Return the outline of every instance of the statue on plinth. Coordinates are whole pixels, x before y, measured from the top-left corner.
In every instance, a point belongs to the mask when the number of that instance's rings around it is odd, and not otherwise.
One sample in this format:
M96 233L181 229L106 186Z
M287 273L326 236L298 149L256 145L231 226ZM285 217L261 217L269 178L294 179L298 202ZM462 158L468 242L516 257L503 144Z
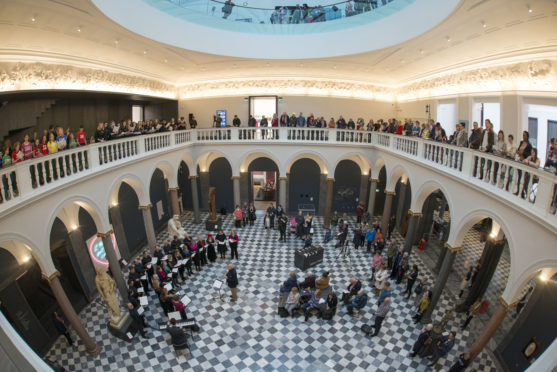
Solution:
M97 274L95 278L95 282L97 289L99 293L103 299L105 301L110 318L110 325L117 326L125 314L120 308L118 299L114 290L114 281L101 267L96 267Z
M453 312L454 314L454 309L450 309L443 317L440 322L434 325L433 331L438 334L442 334L445 330L445 328L449 321L454 318Z
M217 221L216 210L216 204L215 200L216 194L216 189L215 187L211 187L209 188L208 197L209 221Z
M172 219L169 220L168 225L168 233L171 238L175 236L176 236L180 239L184 239L186 235L186 230L182 227L179 215L174 215Z

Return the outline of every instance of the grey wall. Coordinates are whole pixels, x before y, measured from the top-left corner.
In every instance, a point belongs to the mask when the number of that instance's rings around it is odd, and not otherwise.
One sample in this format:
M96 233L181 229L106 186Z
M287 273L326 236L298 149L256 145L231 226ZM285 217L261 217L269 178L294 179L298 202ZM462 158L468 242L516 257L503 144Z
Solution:
M192 196L191 181L189 178L190 173L187 165L183 162L181 162L178 172L178 179L179 193L181 194L182 202L182 206L184 210L193 210L193 201Z
M139 205L139 200L133 188L123 181L118 192L118 204L121 213L124 230L125 232L129 250L132 255L136 253L146 241L146 236L145 227L142 214L143 212L138 209Z
M151 179L149 192L151 204L154 206L150 209L155 230L157 230L166 225L167 222L170 217L170 214L168 202L168 190L167 181L164 177L163 173L160 169L156 169L153 174ZM160 201L162 204L162 208L163 214L159 220L157 205Z
M360 168L354 161L348 160L342 160L337 166L335 170L333 196L333 204L332 211L338 211L340 215L345 212L349 214L355 214L358 202L356 200L360 196L361 174Z
M209 167L209 183L210 187L216 187L216 196L215 198L217 213L219 213L221 208L226 208L227 213L231 213L234 209L233 191L232 172L231 166L225 158L221 157L214 160Z

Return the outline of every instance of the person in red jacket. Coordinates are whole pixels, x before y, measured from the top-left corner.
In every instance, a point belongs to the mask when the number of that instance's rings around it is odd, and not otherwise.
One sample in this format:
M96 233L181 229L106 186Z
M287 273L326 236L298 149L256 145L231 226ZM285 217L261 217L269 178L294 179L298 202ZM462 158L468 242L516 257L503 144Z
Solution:
M79 146L85 146L87 143L87 139L83 126L80 126L79 130L76 134L76 136L77 142Z
M357 207L357 223L361 223L363 214L365 210L365 205L361 200Z

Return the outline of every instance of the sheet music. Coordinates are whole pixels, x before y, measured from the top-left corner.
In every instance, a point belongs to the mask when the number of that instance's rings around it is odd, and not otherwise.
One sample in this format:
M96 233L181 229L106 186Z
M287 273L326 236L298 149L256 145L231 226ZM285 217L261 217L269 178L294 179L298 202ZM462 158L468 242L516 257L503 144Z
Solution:
M151 269L152 268L152 264L150 263L146 265L147 269Z
M168 315L168 319L174 319L178 321L182 319L181 316L180 312L176 311L174 312L169 312Z
M178 267L177 269L176 267L172 269L172 273L177 273L178 271Z
M147 280L147 278L146 274L142 276L139 278L142 280Z
M148 304L148 298L145 296L141 296L143 297L139 297L139 299L140 305L145 306L149 305Z
M190 298L186 295L185 295L181 298L181 302L186 306L190 303L191 303L191 298Z
M141 316L144 312L145 311L143 307L141 306L139 306L137 310L138 315L140 315Z
M167 276L168 278L172 278L172 273L168 273Z
M221 280L215 279L214 283L213 284L213 288L218 289L220 289L222 286L223 282Z
M137 292L140 293L144 293L144 289L145 288L141 287L137 289Z
M126 335L129 339L132 339L133 337L133 335L129 332L127 332Z
M163 256L161 260L164 261L168 260L168 255L164 255L166 256Z
M157 257L153 257L151 261L152 266L153 265L156 265L158 261L158 258Z
M173 290L172 289L172 284L170 283L168 283L163 287L169 291Z

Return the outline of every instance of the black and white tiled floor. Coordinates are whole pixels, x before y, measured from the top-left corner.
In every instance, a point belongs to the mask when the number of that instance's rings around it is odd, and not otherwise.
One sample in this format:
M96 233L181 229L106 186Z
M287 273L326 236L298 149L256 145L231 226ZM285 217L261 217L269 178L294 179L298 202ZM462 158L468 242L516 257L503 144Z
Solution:
M423 327L412 322L411 317L415 312L414 299L406 300L402 295L406 285L392 285L394 292L392 306L378 337L369 340L360 330L362 323L372 323L375 302L372 296L361 317L355 318L345 315L345 309L341 307L331 322L312 317L308 323L302 323L303 318L280 318L277 314L278 287L292 269L302 278L304 274L294 267L294 250L302 246L302 242L290 237L287 243L278 243L278 232L267 233L258 222L256 226L239 229L239 260L231 261L236 265L240 283L238 288L239 300L235 303L217 300L211 287L215 278L223 279L229 259L221 260L207 266L180 285L181 290L193 300L188 309L188 316L196 318L201 329L190 343L191 352L177 358L166 334L154 329L148 329L148 339L135 338L130 344L109 335L106 325L108 318L102 301L99 297L79 314L90 335L103 349L97 359L87 356L81 343L78 350L68 347L64 337L59 338L46 356L72 371L184 371L291 371L410 371L447 370L461 353L467 351L477 335L474 327L462 332L458 329L465 315L457 314L447 328L457 331L457 342L447 358L442 358L434 369L427 367L428 361L409 357L410 348ZM352 265L336 258L339 251L334 248L334 241L325 245L324 263L311 269L316 275L325 270L330 271L331 283L338 292L346 286L351 276L361 278L370 293L370 287L365 279L370 276L371 256L360 250L351 252ZM166 319L152 291L146 311L147 322L153 327ZM446 311L455 305L454 296L444 291L433 319L438 322ZM183 217L185 230L193 236L206 235L204 224L193 225L191 213L186 213ZM482 352L471 366L481 371L495 371L496 367L486 352ZM425 276L432 287L435 277L418 256L413 254L411 263L420 266L420 277ZM322 241L321 217L315 217L314 222L316 232L314 242ZM232 216L228 215L224 221L225 233L233 227ZM167 232L158 235L159 243L167 238Z

